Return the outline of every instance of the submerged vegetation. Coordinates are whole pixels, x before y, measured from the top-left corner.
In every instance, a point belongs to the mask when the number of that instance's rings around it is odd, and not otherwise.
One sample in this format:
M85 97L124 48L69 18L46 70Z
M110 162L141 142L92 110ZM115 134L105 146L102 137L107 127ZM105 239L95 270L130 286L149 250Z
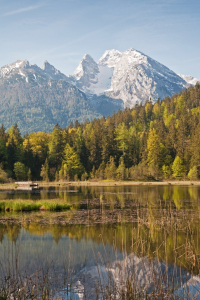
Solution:
M181 179L198 180L200 175L199 155L200 151L199 135L200 127L200 84L197 83L195 87L182 91L179 95L175 94L172 98L167 97L162 101L158 100L154 105L150 100L143 105L137 105L132 109L126 109L106 118L96 119L91 122L86 120L84 124L72 123L66 128L61 129L57 124L52 133L41 132L26 134L22 139L17 125L13 126L6 132L3 124L0 130L0 160L1 164L0 177L1 183L8 180L6 172L10 178L21 180L43 180L47 181L60 180L120 180L158 180Z

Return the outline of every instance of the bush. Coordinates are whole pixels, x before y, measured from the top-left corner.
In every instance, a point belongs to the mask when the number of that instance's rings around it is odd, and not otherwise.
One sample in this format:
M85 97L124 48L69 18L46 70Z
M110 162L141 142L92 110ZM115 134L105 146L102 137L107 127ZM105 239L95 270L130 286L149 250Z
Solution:
M165 165L164 164L162 168L163 174L165 179L169 179L170 175L171 175L171 171L169 166Z
M192 167L194 168L191 168L188 174L188 178L191 180L197 180L198 178L198 171L196 166Z
M178 156L177 156L174 161L172 167L173 173L173 177L179 179L181 179L183 177L185 169L184 168L183 162L181 158Z
M84 181L88 179L88 175L87 172L84 172L81 177L81 181Z
M10 181L8 177L8 175L0 166L0 183L8 183Z
M139 165L133 166L129 169L129 173L130 179L135 180L146 180L148 177L148 168L145 162L140 162L142 163L137 164Z

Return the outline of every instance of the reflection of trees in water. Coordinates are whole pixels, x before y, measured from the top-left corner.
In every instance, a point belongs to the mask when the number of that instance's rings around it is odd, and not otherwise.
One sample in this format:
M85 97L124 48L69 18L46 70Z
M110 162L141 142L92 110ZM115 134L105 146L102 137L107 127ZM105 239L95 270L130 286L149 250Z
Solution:
M99 206L99 213L101 214L102 220L106 219L108 208L123 209L124 213L135 210L138 219L136 223L125 223L126 217L119 212L118 223L114 225L102 224L92 226L76 225L69 225L49 224L48 226L35 222L23 223L23 226L30 234L42 236L47 233L51 234L55 242L59 243L61 237L65 236L80 242L83 239L94 242L98 244L106 243L111 246L113 245L120 251L124 250L128 253L134 252L139 256L147 255L152 259L156 256L166 261L171 264L175 263L186 267L190 270L197 272L198 260L200 253L199 218L198 213L199 209L200 187L194 186L185 187L181 186L158 186L143 185L139 186L118 186L108 187L96 186L64 187L64 193L61 188L56 188L56 192L60 198L64 199L70 203L74 203L74 207L78 209L80 203L86 203L88 208L92 207L92 202ZM6 235L11 242L16 242L19 237L21 226L7 223L0 227L0 241L1 243ZM76 223L76 213L70 211L66 213L66 218L73 218ZM52 222L50 217L54 214L48 213L45 217ZM88 209L88 219L93 212ZM79 192L69 192L73 189ZM47 195L47 191L42 194Z
M103 243L114 247L120 251L126 251L126 253L131 253L133 252L139 256L147 256L151 259L157 257L160 259L172 264L176 263L177 265L186 267L190 271L199 272L198 255L200 255L200 250L197 245L200 245L200 238L198 234L198 224L196 224L193 235L189 234L189 231L179 231L174 227L171 228L159 225L154 226L156 221L153 211L150 211L147 224L137 223L120 224L120 223L113 225L102 224L93 226L75 225L68 225L62 226L57 224L53 225L43 226L37 223L32 223L24 225L25 230L31 234L43 236L43 235L48 233L52 235L55 242L58 244L61 237L64 236L68 237L72 240L81 241L84 239L87 243L94 242L98 245ZM11 242L15 242L19 236L20 232L20 226L15 226L5 225L1 231L1 241L6 234Z
M21 228L21 226L17 224L13 224L1 225L0 223L0 240L1 244L2 244L5 234L11 243L12 242L16 243L17 240L20 234Z

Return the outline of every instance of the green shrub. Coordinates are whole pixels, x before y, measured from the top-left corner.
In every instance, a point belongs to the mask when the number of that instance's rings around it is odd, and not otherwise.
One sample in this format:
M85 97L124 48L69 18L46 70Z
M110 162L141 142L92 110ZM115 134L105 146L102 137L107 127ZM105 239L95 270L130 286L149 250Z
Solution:
M183 177L185 169L183 163L182 159L178 156L177 156L174 161L172 167L173 173L173 177L179 179L181 179Z
M9 181L8 175L0 166L0 183L8 183Z
M162 168L163 174L165 179L168 179L170 177L171 171L169 166L165 165L164 164Z
M188 178L191 180L197 180L198 178L198 171L196 166L192 167L194 168L191 168L188 174Z

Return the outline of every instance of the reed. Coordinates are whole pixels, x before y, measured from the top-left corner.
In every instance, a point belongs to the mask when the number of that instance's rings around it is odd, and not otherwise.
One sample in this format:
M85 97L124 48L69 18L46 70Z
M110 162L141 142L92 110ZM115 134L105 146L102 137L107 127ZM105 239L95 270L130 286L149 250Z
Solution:
M65 201L60 199L44 200L37 200L39 201L29 200L18 199L14 200L1 200L0 203L0 211L5 211L7 212L12 211L16 212L23 211L37 211L42 210L55 211L68 210L72 207Z
M19 246L19 251L15 253L13 258L13 251L6 252L4 261L0 262L0 300L14 299L22 300L29 299L53 299L62 300L60 299L75 300L81 299L88 300L184 300L189 300L200 299L190 291L190 286L186 284L188 278L184 278L184 272L180 278L176 276L177 271L176 267L169 273L169 265L163 263L159 259L147 260L139 247L144 241L140 238L136 243L141 256L137 256L133 253L127 254L125 248L123 251L123 259L118 259L114 241L113 247L116 261L112 262L109 253L105 252L103 256L99 255L97 249L94 249L94 253L96 264L85 268L77 274L73 275L73 270L70 269L70 253L63 265L62 270L56 271L56 266L53 261L36 261L37 271L31 274L26 270L21 270L20 265L20 243ZM145 281L139 277L142 272L145 276ZM123 249L125 244L124 237L121 242ZM200 290L196 289L195 294L200 294ZM185 287L180 291L177 287ZM190 257L188 256L188 262L190 262ZM79 294L80 298L74 295ZM104 244L102 235L102 243ZM185 276L187 277L186 271Z

